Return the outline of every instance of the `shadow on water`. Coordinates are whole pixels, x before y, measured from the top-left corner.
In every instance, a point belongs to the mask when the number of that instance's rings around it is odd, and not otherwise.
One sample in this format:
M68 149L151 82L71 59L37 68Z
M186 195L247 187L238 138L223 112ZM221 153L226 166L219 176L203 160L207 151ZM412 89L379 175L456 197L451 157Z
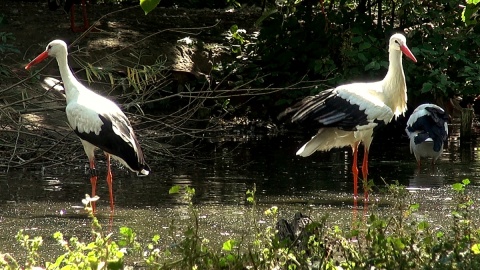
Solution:
M259 212L273 205L279 205L282 214L304 211L313 217L320 217L328 213L336 223L351 223L352 198L351 149L340 149L325 153L317 153L306 159L293 155L305 140L279 137L256 137L240 142L207 142L201 150L207 160L157 165L149 177L140 178L115 167L114 172L114 184L116 208L114 229L121 225L131 226L140 235L145 234L148 238L154 233L165 231L172 219L184 220L189 217L184 203L179 195L169 195L168 190L174 185L188 185L194 187L196 191L194 202L199 211L199 217L206 230L226 238L241 234L247 208L245 192L256 184ZM5 232L0 238L0 252L18 252L19 246L12 237L21 229L26 229L28 234L44 236L46 245L54 240L50 236L59 229L68 237L74 235L88 237L90 229L80 201L91 189L84 163L75 168L50 168L40 172L18 171L0 176L0 226ZM370 200L380 208L388 208L390 204L382 201L382 195L376 191L387 183L392 183L396 180L407 187L423 203L431 203L430 214L441 220L446 214L444 204L448 202L446 191L448 185L470 177L473 186L478 186L478 177L480 173L480 160L476 149L477 141L461 146L454 135L435 168L427 162L418 171L414 157L410 153L406 138L399 143L377 140L372 144L370 158L370 176L376 185ZM99 163L99 182L97 190L101 200L97 203L100 221L107 222L109 213L107 188L104 178L104 164Z

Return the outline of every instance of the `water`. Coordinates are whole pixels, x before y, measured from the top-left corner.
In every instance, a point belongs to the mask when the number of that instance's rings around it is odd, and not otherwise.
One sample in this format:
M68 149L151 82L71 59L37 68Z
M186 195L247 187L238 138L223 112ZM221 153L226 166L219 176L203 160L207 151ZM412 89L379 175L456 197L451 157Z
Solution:
M194 203L199 212L200 224L207 233L220 236L218 241L242 235L245 216L249 209L246 203L246 191L256 185L259 213L273 205L278 205L286 218L299 209L317 218L327 213L334 217L332 223L343 223L351 219L352 200L351 149L339 149L324 153L317 153L307 158L295 157L295 153L305 140L299 138L258 136L247 140L205 143L201 148L202 157L188 159L152 166L153 172L150 176L139 178L114 166L114 188L116 208L112 230L124 225L134 228L140 236L151 237L154 232L166 234L171 220L184 220L189 218L185 202L180 195L169 195L168 190L174 185L186 185L196 188ZM13 238L18 230L25 229L27 233L44 236L47 254L57 254L61 251L53 245L52 233L61 229L67 237L75 235L88 240L90 228L82 207L81 200L91 189L84 162L75 167L65 167L49 168L42 171L16 171L0 176L0 227L4 233L0 237L0 252L10 252L21 255L20 248ZM451 198L448 186L470 177L472 192L478 192L480 167L476 141L461 146L455 134L450 141L436 167L432 168L426 161L418 172L414 157L409 151L407 139L392 141L377 139L373 142L370 153L369 174L376 184L371 200L387 210L389 203L378 190L388 183L392 183L396 180L410 189L417 201L430 205L420 214L432 220L441 220L450 214ZM105 180L104 163L99 163L97 192L101 199L98 203L98 215L103 224L107 224L109 217L108 191Z

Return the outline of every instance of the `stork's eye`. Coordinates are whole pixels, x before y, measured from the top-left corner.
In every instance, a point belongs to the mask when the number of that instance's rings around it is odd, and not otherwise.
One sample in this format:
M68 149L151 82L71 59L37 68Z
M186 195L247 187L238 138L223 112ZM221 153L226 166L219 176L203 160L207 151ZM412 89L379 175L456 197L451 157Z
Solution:
M48 45L47 48L47 50L50 50L52 47L52 45Z
M399 40L395 40L395 44L396 42L399 46L400 45L398 41Z

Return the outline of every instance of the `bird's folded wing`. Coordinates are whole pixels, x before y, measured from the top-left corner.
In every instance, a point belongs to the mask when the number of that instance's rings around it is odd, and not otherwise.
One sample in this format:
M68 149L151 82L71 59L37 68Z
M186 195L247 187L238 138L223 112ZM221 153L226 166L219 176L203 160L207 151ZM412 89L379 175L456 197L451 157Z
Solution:
M291 122L306 126L319 128L324 127L337 127L344 130L348 130L352 131L362 129L362 127L371 128L372 123L379 121L387 123L393 118L393 112L389 107L376 97L368 92L358 92L338 88L323 91L317 95L307 97L284 111L279 117L289 117Z

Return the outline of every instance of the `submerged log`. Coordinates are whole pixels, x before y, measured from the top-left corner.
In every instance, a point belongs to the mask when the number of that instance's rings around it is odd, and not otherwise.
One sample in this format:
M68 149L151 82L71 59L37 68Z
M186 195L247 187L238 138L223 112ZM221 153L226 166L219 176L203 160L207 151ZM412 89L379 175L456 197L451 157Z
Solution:
M462 108L461 114L461 118L460 135L461 142L466 142L470 141L472 132L472 124L473 120L474 110L470 108Z

